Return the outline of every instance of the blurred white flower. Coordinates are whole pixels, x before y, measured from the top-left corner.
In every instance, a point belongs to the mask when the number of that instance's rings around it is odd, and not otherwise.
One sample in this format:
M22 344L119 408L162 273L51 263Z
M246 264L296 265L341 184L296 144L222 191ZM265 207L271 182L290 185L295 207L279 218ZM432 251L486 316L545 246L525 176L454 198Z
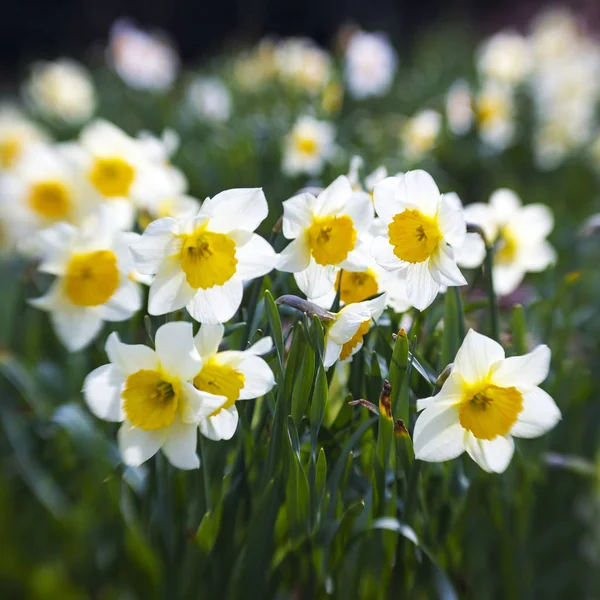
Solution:
M502 151L510 145L515 135L515 112L513 92L511 88L490 82L484 85L476 97L475 106L475 112L479 136L484 144L494 151Z
M442 286L466 285L466 281L457 266L452 247L462 245L467 234L463 212L441 194L431 176L423 170L408 171L405 175L386 178L375 187L374 198L377 214L387 226L386 234L376 237L371 247L371 252L377 262L384 268L391 271L405 270L407 296L412 306L420 310L426 309L434 300Z
M200 433L211 440L231 439L237 427L238 415L235 402L262 397L272 389L275 384L273 372L268 365L260 356L271 351L272 345L271 337L263 338L244 351L218 351L224 334L224 325L201 325L201 327L194 339L195 345L202 359L202 369L194 376L193 383L198 390L227 398L225 402L199 422Z
M275 60L279 74L284 82L312 93L320 92L325 86L331 75L331 59L329 54L317 46L310 40L306 38L287 38L278 43L275 50Z
M84 66L70 59L63 59L52 62L40 62L33 65L31 75L25 87L25 96L33 106L34 110L44 117L50 119L57 119L73 125L79 125L89 120L95 111L97 102L95 86L90 73Z
M292 130L286 137L284 143L282 169L285 174L292 176L302 173L306 173L310 175L316 175L321 172L325 164L333 155L335 148L334 142L335 128L331 123L324 121L319 121L310 116L303 116L297 120Z
M138 285L132 278L134 266L128 246L139 237L136 233L118 231L108 211L103 210L91 217L80 228L64 223L60 223L42 233L42 254L39 271L57 276L46 295L29 302L40 309L49 312L56 333L63 344L71 353L88 346L99 333L104 321L125 321L141 308L141 294Z
M182 469L195 469L201 465L196 452L199 421L206 417L223 404L227 398L198 390L191 381L202 367L202 360L195 347L191 323L171 322L160 326L155 335L155 350L143 345L123 344L116 333L109 335L105 348L110 362L92 371L85 379L83 389L84 397L91 411L102 420L122 423L118 433L119 450L125 464L137 467L161 450L173 466Z
M172 87L178 75L180 60L177 52L171 42L163 32L150 32L137 28L131 21L124 19L117 22L111 27L108 51L108 58L110 63L127 85L135 89L158 91L166 91Z
M553 399L539 387L548 374L551 354L548 346L539 346L527 355L506 358L503 348L494 340L470 330L459 350L452 366L451 373L436 396L417 401L417 409L422 412L416 421L413 437L416 458L428 462L442 462L458 457L465 451L484 471L502 473L508 466L514 452L513 436L523 438L539 437L553 428L561 418L561 413Z
M533 55L537 63L550 64L570 52L572 48L578 44L581 37L574 15L565 7L544 10L534 20L529 37Z
M382 96L389 92L393 83L397 64L397 55L387 37L380 33L369 33L362 31L357 31L350 39L346 50L345 63L345 77L350 94L355 98L360 99L372 96Z
M230 118L232 110L232 104L231 95L228 88L222 80L216 77L196 77L190 84L186 93L186 99L188 106L192 109L193 113L202 119L211 122L225 122Z
M407 159L412 162L416 162L432 150L437 142L441 130L442 118L440 114L433 110L427 109L419 112L404 123L401 134L404 154Z
M0 174L11 169L17 162L26 146L33 143L49 142L49 137L43 128L26 117L17 109L10 106L4 106L0 105Z
M268 210L266 198L260 188L227 190L205 200L195 218L184 220L161 218L149 224L139 241L131 246L138 272L155 276L150 288L148 312L153 315L167 314L185 307L192 317L201 323L218 324L230 320L241 304L244 282L262 276L272 270L276 261L276 255L269 243L253 232L267 216Z
M306 191L283 202L283 235L292 241L279 256L277 269L293 273L298 286L310 301L334 299L330 296L340 269L356 272L365 271L370 263L369 250L362 236L368 232L374 217L374 211L370 196L365 192L353 190L347 176L340 176L316 197Z
M526 38L514 31L501 31L485 41L478 50L477 64L480 74L486 79L492 80L503 85L515 85L520 83L527 77L531 70L532 64L531 50Z
M449 88L446 98L446 116L450 130L456 135L464 135L470 130L472 125L474 116L473 105L471 90L467 82L463 80L458 80Z

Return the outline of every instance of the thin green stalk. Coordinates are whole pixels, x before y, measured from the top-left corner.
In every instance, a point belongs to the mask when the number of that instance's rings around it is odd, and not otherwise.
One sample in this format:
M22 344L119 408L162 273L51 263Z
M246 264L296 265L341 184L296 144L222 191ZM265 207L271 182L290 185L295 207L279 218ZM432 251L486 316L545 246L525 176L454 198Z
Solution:
M200 441L199 446L201 462L201 467L203 475L204 495L205 496L206 512L209 512L212 508L212 501L210 483L210 479L207 466L208 462L207 457L206 446L206 442L204 436L200 435Z

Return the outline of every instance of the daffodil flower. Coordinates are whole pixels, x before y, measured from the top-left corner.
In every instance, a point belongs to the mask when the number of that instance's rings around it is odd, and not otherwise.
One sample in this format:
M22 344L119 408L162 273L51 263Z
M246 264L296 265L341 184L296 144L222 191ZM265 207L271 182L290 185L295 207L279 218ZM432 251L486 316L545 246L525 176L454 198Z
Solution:
M161 449L171 463L181 469L197 469L200 463L196 451L198 422L222 405L226 399L194 388L192 381L202 367L202 360L195 347L191 323L171 322L159 327L155 337L155 350L143 345L123 344L115 332L109 336L105 347L110 363L94 370L84 380L83 395L90 409L100 419L122 423L118 433L119 448L124 462L131 466L138 466L153 456Z
M237 401L257 398L265 395L275 384L273 372L260 355L268 353L272 347L271 337L265 337L244 351L218 351L225 331L223 325L208 325L204 324L200 329L194 340L197 349L203 361L201 370L194 376L193 383L196 388L202 391L225 397L226 401L212 412L199 423L200 431L204 436L213 440L230 439L237 429L238 413L235 405Z
M18 161L24 149L31 144L48 143L49 137L45 131L33 121L27 118L22 112L17 109L12 107L0 106L0 173L9 172Z
M391 271L405 271L407 296L410 304L422 311L432 303L442 286L465 285L466 281L456 263L452 247L462 245L467 232L463 213L440 193L431 176L423 170L408 171L405 175L387 178L377 185L374 192L375 207L379 216L387 226L386 235L376 237L371 246L371 252L379 265Z
M268 214L267 200L260 188L228 190L205 200L194 219L178 220L166 217L152 222L131 249L138 272L155 276L150 288L148 311L154 315L166 314L185 307L193 318L202 323L219 324L231 319L239 307L242 299L244 282L266 274L275 266L276 255L269 243L253 232Z
M330 293L334 285L340 269L353 272L367 270L370 258L367 247L361 235L369 231L375 213L368 193L353 190L347 176L340 176L316 197L310 193L302 193L284 202L283 233L286 238L293 240L279 256L278 270L293 272L297 284L310 300L320 298Z
M317 120L310 116L304 116L299 118L292 130L285 139L283 155L282 169L285 174L292 176L302 173L316 175L321 172L327 160L331 158L335 148L334 143L335 129L331 123Z
M42 232L39 247L42 259L38 270L57 276L45 296L29 301L32 305L49 313L55 332L65 347L72 352L85 348L98 334L104 321L125 321L141 308L141 294L138 284L132 279L133 263L129 248L130 243L138 239L138 234L118 231L108 212L103 211L91 218L80 229L64 222Z
M413 436L416 459L431 462L440 462L455 458L466 451L481 468L489 472L503 472L510 462L514 451L513 437L530 438L538 437L553 428L561 418L561 414L553 399L538 386L548 375L551 352L547 346L539 346L533 351L523 356L506 358L503 348L496 342L470 329L458 352L448 377L437 395L417 401L417 409L422 412L416 422Z

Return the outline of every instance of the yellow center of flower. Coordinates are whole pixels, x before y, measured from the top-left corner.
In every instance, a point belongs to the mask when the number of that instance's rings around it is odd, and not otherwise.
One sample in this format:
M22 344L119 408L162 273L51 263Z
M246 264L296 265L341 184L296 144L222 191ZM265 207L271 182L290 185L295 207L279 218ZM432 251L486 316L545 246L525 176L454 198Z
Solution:
M221 396L225 396L227 400L222 406L208 416L214 416L222 410L231 407L239 397L241 391L244 386L245 379L243 374L229 366L220 364L210 359L203 367L200 373L194 378L193 383L196 388L202 391Z
M515 387L500 387L490 383L484 383L475 387L469 388L463 401L459 408L459 421L463 428L471 432L476 438L481 439L491 440L498 436L506 435L516 422L519 414L523 408L523 396Z
M312 254L316 262L322 266L339 264L346 259L350 251L352 251L355 245L357 235L352 220L348 215L337 217L318 217L314 218L312 225L308 228L307 233Z
M89 173L89 179L96 189L104 196L111 198L128 196L132 184L135 176L135 170L129 163L122 159L117 157L111 158L97 158L92 168Z
M100 250L87 253L77 254L70 259L64 280L65 293L72 303L78 306L97 306L106 303L118 288L120 277L117 265L117 256L110 250Z
M511 264L515 260L518 248L518 241L508 228L503 228L500 232L497 244L496 260L498 264Z
M29 204L32 210L42 217L47 219L56 220L64 219L70 210L71 204L71 194L68 188L60 181L42 181L33 185L30 191L28 199Z
M478 101L476 113L478 122L483 126L490 125L497 120L507 120L509 117L509 109L505 100L498 96L489 95L481 97Z
M221 285L230 280L235 273L237 264L235 243L228 235L207 231L203 225L191 234L182 236L182 245L179 256L181 267L185 274L188 284L195 289L207 289L217 285Z
M341 288L340 285L340 273L338 273L335 284L336 291L340 286L340 299L344 304L348 304L360 302L377 294L379 289L376 277L373 271L369 269L367 271L359 272L355 272L341 271Z
M13 166L21 152L22 144L17 137L8 137L0 142L0 165L4 168L9 168Z
M395 215L393 220L388 227L388 232L391 244L394 248L394 254L401 260L412 263L424 262L434 253L442 239L442 235L438 226L436 219L427 216L417 210L411 209Z
M156 430L170 426L175 419L181 394L180 388L177 382L171 381L161 372L152 370L141 370L134 373L127 378L122 396L124 401L123 408L128 421L135 426L145 430Z
M340 360L345 360L351 356L352 352L362 341L364 337L368 332L370 328L370 320L366 320L361 323L357 331L351 339L347 343L343 344L340 356Z
M317 141L313 138L299 134L294 135L294 141L297 151L303 154L310 156L317 154L318 150L318 145Z

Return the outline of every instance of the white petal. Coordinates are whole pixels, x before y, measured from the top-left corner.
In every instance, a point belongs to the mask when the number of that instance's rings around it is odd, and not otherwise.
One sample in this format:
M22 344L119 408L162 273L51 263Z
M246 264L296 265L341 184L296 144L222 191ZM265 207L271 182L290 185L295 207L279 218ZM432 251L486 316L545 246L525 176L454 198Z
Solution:
M550 234L554 227L554 217L550 208L543 204L538 203L526 205L522 208L518 216L518 224L520 228L529 234L530 238L541 239L546 237Z
M194 296L195 292L193 288L187 283L186 276L175 258L167 258L161 265L157 273L150 286L148 305L148 312L152 315L157 315L166 314L180 309L187 305Z
M98 315L97 311L88 309L74 309L68 311L52 312L51 318L56 334L66 348L71 352L75 352L82 349L90 344L96 337L102 328L103 322Z
M194 339L196 347L203 361L206 361L217 353L224 334L224 326L221 324L212 325L204 324L200 328Z
M244 385L240 393L239 399L241 400L257 398L265 395L275 384L273 372L266 362L260 357L243 353L244 355L241 362L237 365L237 370L243 374L244 378Z
M545 380L548 375L550 366L551 352L548 346L544 345L540 345L531 352L523 356L511 357L500 361L492 366L490 374L493 383L501 387L515 387L523 391L527 390L540 384Z
M518 263L523 269L529 272L542 272L551 265L556 263L557 255L555 250L546 240L542 240L541 242L523 247L519 252Z
M325 349L324 353L323 364L326 369L333 365L339 358L341 352L342 346L329 337L327 337L325 345Z
M435 182L428 172L421 170L415 170L405 173L402 183L398 188L397 197L401 205L407 208L416 208L425 215L430 217L434 217L438 211L438 207L440 200L440 192Z
M361 272L368 269L372 262L372 258L369 251L369 246L364 239L358 238L354 248L348 255L346 259L338 265L343 269L352 272ZM371 238L367 237L370 244Z
M346 204L342 212L343 214L347 215L352 219L354 227L358 233L368 232L372 224L374 217L374 209L370 194L360 191L354 191Z
M177 468L187 470L199 468L200 462L196 452L197 442L197 425L184 423L177 419L168 429L166 438L162 447L162 451L173 466Z
M439 291L440 287L439 283L434 280L429 269L429 260L424 262L411 264L406 268L406 289L408 299L412 305L419 310L425 310L435 299Z
M125 418L122 409L121 393L124 381L122 376L114 365L108 364L97 368L86 376L83 386L83 393L85 401L93 414L99 418L108 421L120 422Z
M253 354L258 356L263 355L268 353L272 350L273 346L272 340L270 336L267 336L262 338L256 342L245 351L247 353Z
M497 473L501 473L505 471L511 461L514 451L514 442L511 436L498 436L492 440L479 440L469 433L466 438L466 450L473 460L483 469L488 472Z
M507 295L515 291L525 276L525 271L519 264L510 264L508 265L495 265L493 268L493 282L496 293L501 296Z
M457 262L461 267L471 269L479 267L484 261L486 249L482 237L475 233L467 233L464 243L459 248L453 247L455 258Z
M468 284L466 280L460 271L453 254L452 248L442 243L437 250L430 258L429 265L429 269L432 276L440 285L449 286L460 286Z
M216 415L203 420L199 423L200 433L209 439L217 441L220 440L227 440L232 438L237 428L238 420L238 413L235 404L229 408L222 410Z
M193 297L186 307L191 316L197 321L201 323L215 324L224 323L231 319L238 309L241 303L243 295L243 287L242 282L233 277L222 286L214 286L204 290L199 288Z
M288 239L294 239L303 234L304 230L311 225L313 218L311 207L315 200L314 196L309 193L302 193L283 202L283 216L282 227L283 235Z
M439 225L446 242L453 246L461 246L464 242L466 234L466 226L464 214L462 208L458 208L449 200L442 195L439 207L438 220Z
M120 341L117 333L113 332L108 336L105 347L105 350L110 361L120 372L125 377L138 371L143 370L157 370L160 365L158 357L152 349L144 345L133 345L125 344Z
M308 268L293 275L299 288L309 299L321 297L329 293L334 285L339 268L331 265L325 266L319 265L312 257Z
M310 247L306 236L302 235L294 240L279 254L276 268L281 271L294 273L302 271L306 269L311 261Z
M393 247L390 243L388 238L379 236L374 239L371 245L370 250L372 256L378 264L383 268L390 271L395 271L406 266L394 253Z
M339 313L334 323L329 328L328 333L328 338L333 340L340 345L347 343L356 333L362 323L371 319L371 313L369 305L365 302L355 303L345 306Z
M236 268L236 277L243 281L250 280L267 274L274 268L278 258L271 245L263 238L256 234L252 234L250 240L242 246L236 249L236 257L238 261Z
M490 338L478 333L472 329L470 329L457 353L456 357L454 361L453 372L459 373L468 384L475 383L487 377L493 364L504 359L505 354L502 346Z
M184 423L197 423L225 404L228 399L223 396L219 396L206 392L201 391L195 388L192 383L184 382L182 385L182 391L184 395L184 401L181 406L181 418Z
M420 411L432 405L439 407L446 407L458 404L463 400L465 387L463 378L459 373L451 372L436 396L417 400L417 410Z
M254 231L267 216L268 212L268 206L262 188L238 188L224 191L204 201L201 212L210 215L210 227L212 231L226 233L234 229L239 229L247 231Z
M138 427L134 427L126 421L121 426L118 432L118 441L120 453L125 464L135 467L139 466L147 460L156 454L161 447L165 436L165 430L146 431Z
M516 423L511 430L511 435L524 438L532 438L541 436L553 428L561 420L561 412L552 397L540 388L536 387L523 395L523 408L517 419Z
M388 306L392 308L395 312L402 313L411 308L411 304L407 297L406 286L405 271L399 271L392 274L393 275L384 281L383 287L386 292L386 301Z
M318 195L315 207L315 212L317 216L337 216L340 214L345 214L345 207L352 196L353 192L352 187L348 179L345 175L341 175L335 180L324 190Z
M516 215L521 208L521 201L518 195L512 190L506 188L502 188L495 191L491 196L489 202L493 212L495 221L500 224L506 224L512 217Z
M122 321L128 319L141 308L142 302L141 291L138 284L132 281L127 278L123 278L121 284L113 296L102 306L101 315L102 319L108 321Z
M175 246L177 239L174 234L177 229L177 220L170 218L161 218L149 224L140 239L131 246L131 252L135 262L136 267L141 273L148 274L153 274L157 272L163 260L176 251Z
M439 407L431 406L418 416L413 433L413 441L416 459L430 462L441 462L455 458L464 452L465 448L464 443L465 431L460 424L458 417L458 410L454 407Z
M404 207L400 203L397 198L397 192L402 182L403 177L393 176L395 177L388 177L376 184L373 193L375 209L378 215L387 226L392 222L395 215L403 211Z
M171 375L185 381L191 380L198 374L202 367L202 360L194 344L192 323L186 322L170 322L160 326L155 335L156 353L160 360L162 368Z

